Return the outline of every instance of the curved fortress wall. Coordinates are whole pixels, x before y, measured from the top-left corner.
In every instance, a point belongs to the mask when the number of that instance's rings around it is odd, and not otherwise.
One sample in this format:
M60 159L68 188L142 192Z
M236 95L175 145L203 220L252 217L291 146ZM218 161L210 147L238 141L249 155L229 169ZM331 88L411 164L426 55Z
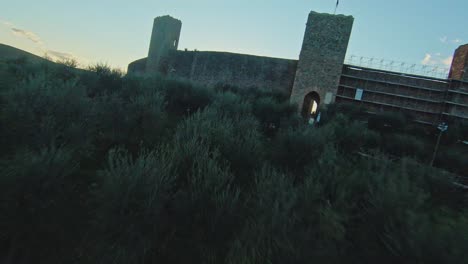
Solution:
M140 59L129 64L128 67L128 72L134 74L150 74L159 73L171 78L189 81L196 84L213 87L219 84L225 84L237 87L243 89L250 89L261 88L274 91L279 91L289 95L293 86L297 65L297 60L291 60L223 52L199 51L170 51L168 55L162 58L157 71L151 70L147 71L147 58Z
M172 52L168 59L168 76L188 80L194 83L200 84L212 87L218 84L227 84L243 88L252 88L254 87L280 91L289 95L293 84L297 65L297 61L293 60L281 59L223 52L195 51L179 51Z
M170 77L189 81L198 84L209 86L214 86L218 84L226 84L243 88L262 88L284 92L289 95L293 85L297 64L297 60L293 60L238 54L225 52L195 51L177 51L181 29L182 22L169 16L164 16L155 18L153 27L151 40L148 57L130 63L128 67L128 72L136 74L151 74L158 73Z

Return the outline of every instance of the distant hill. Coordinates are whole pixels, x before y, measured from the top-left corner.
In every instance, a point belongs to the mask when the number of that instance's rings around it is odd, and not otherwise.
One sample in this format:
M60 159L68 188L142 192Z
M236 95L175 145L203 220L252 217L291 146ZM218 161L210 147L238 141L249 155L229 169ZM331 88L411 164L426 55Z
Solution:
M9 60L22 58L26 58L29 62L36 63L41 63L45 62L54 63L50 61L41 57L28 52L11 46L0 43L0 61L4 62Z
M8 78L8 73L5 71L6 67L6 62L12 60L25 58L28 63L36 64L59 65L60 63L55 62L20 49L4 44L0 43L0 85L2 85L2 79ZM72 70L79 74L87 72L87 70L78 68L72 68Z
M47 65L52 67L61 65L60 64L28 52L11 46L0 43L0 90L8 86L5 84L14 82L14 78L8 70L7 62L12 60L21 59L25 58L28 64ZM88 71L87 70L76 68L65 67L69 68L73 72L78 74L82 74Z

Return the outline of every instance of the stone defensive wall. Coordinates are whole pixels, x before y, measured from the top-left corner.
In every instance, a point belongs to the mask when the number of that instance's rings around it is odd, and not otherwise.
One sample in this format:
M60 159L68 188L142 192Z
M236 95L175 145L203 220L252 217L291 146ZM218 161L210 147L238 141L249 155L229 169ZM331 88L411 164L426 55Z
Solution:
M171 78L186 80L198 84L212 87L218 84L227 84L241 88L262 88L280 91L290 94L294 81L297 65L297 60L292 60L257 56L240 54L225 52L201 51L171 51L168 56L164 58L164 62L159 71L166 73ZM145 73L146 59L140 59L130 64L128 71L135 73Z
M403 111L408 113L415 118L416 121L428 124L436 124L446 116L450 116L467 119L468 113L468 82L454 80L442 79L372 69L348 65L344 65L337 93L337 102L350 102L362 105L371 112L394 111Z
M468 44L460 46L455 52L449 77L444 79L394 72L344 64L345 57L353 26L354 20L353 16L323 14L311 11L308 17L299 60L293 60L223 52L178 50L182 22L169 16L156 17L154 21L148 57L129 63L128 72L134 74L159 74L171 78L189 81L196 84L212 87L222 83L244 89L262 88L282 92L290 96L290 102L296 104L300 113L306 118L314 118L320 114L320 110L335 102L340 103L349 102L365 107L368 112L375 113L391 111L401 111L410 114L417 122L434 125L446 120L456 118L468 120Z
M137 74L141 74L139 75L145 74L146 70L147 58L143 58L132 62L128 65L127 71L128 73Z
M450 116L460 118L468 121L468 81L455 80L451 80L450 85L448 89L443 116Z

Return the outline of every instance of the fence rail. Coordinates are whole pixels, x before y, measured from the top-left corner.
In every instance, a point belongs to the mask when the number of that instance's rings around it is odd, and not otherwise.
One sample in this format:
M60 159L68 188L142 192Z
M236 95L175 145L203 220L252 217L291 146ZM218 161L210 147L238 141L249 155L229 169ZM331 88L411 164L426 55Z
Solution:
M383 70L425 76L439 78L443 79L447 79L449 74L449 68L444 65L428 65L414 64L398 61L389 60L374 58L353 55L349 55L345 60L345 64L381 70Z

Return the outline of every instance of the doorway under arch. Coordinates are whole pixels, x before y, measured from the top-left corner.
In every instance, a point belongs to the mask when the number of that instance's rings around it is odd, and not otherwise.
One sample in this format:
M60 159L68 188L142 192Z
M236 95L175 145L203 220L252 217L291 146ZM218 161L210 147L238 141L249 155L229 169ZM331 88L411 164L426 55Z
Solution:
M320 97L318 93L314 91L305 95L304 99L301 113L304 118L315 117L318 113L318 111L320 103Z

